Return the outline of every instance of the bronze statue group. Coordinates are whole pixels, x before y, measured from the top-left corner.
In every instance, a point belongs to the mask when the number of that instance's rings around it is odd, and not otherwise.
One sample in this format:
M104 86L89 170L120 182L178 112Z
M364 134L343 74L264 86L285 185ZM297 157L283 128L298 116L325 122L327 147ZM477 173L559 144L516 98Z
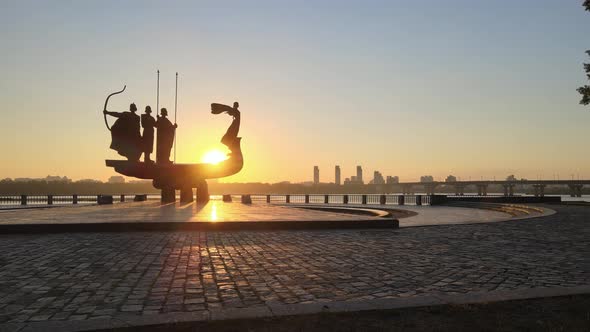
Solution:
M116 151L130 161L138 162L143 153L145 163L153 163L149 155L153 152L154 136L156 136L156 164L171 164L170 157L170 153L173 146L177 124L172 124L168 117L168 113L165 107L160 110L161 115L157 115L157 120L151 115L152 111L150 106L146 106L145 113L140 116L136 115L137 109L136 105L131 103L128 112L110 112L105 109L103 113L117 118L111 129L111 134L112 140L110 148ZM140 132L140 127L143 128L143 136ZM155 129L157 129L157 135L155 135Z
M172 124L170 120L167 118L168 114L166 108L162 108L156 120L151 115L152 111L150 106L145 106L145 113L140 116L136 115L137 109L136 105L131 103L128 112L112 112L106 111L106 105L102 113L118 118L110 129L112 139L110 148L116 151L130 161L138 163L143 153L145 163L153 163L149 155L153 152L154 137L156 137L156 164L163 165L173 163L170 160L170 153L174 143L176 128L178 127L176 123ZM229 148L232 153L240 150L240 137L238 137L241 116L238 102L234 102L233 107L227 105L215 103L211 104L211 109L213 114L217 114L226 113L231 116L233 120L227 131L220 141ZM139 132L143 127L143 135Z

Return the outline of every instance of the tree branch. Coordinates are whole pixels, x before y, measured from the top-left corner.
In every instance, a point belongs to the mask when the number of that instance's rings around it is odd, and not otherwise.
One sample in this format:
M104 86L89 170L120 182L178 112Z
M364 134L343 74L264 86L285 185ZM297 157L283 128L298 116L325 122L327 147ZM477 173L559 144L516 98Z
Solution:
M582 95L582 99L580 100L580 104L585 105L589 105L590 103L590 86L586 85L585 86L578 88L577 91Z

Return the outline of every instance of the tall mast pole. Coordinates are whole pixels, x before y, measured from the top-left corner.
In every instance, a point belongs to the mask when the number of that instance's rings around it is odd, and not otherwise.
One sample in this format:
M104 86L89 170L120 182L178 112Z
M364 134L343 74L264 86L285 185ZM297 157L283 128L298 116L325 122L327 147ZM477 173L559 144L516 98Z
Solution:
M177 101L178 83L178 72L176 72L175 94L175 111L174 109L175 115L175 126L177 122ZM176 163L176 130L175 128L174 137L174 163Z
M157 107L156 105L157 116L159 116L159 84L160 72L158 68L157 73Z

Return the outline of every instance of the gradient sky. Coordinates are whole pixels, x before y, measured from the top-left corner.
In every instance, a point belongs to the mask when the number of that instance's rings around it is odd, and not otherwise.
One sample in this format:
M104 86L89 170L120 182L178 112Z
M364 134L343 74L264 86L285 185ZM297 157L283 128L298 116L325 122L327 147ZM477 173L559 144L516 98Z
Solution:
M342 167L343 176L353 175L357 164L363 165L367 179L374 170L409 181L429 173L438 180L450 174L464 178L501 178L513 173L519 178L590 177L589 133L590 108L580 106L576 87L585 83L582 63L590 46L590 16L577 0L551 0L261 1L0 1L0 97L3 112L0 122L0 178L66 175L74 179L89 178L105 179L116 173L104 165L104 160L120 158L109 148L110 136L104 125L102 110L105 96L127 84L127 91L110 99L109 111L124 111L132 101L141 109L156 104L156 68L162 71L160 105L173 110L174 72L179 71L178 162L197 162L209 149L226 149L219 141L230 122L229 117L210 115L209 103L240 101L243 116L241 133L245 162L242 172L224 181L311 181L314 164L320 166L322 182L333 181L334 164Z

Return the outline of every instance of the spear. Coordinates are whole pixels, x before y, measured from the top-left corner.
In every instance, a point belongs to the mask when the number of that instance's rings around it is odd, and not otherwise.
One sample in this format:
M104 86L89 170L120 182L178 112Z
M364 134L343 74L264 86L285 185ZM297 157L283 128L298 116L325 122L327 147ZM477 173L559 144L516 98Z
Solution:
M160 72L158 68L157 73L157 104L156 108L157 112L157 116L159 116L159 84Z
M177 101L178 83L178 72L176 72L175 94L175 104L174 109L175 107L174 113L175 111L175 126L177 122ZM176 163L176 130L175 128L174 135L174 163Z

